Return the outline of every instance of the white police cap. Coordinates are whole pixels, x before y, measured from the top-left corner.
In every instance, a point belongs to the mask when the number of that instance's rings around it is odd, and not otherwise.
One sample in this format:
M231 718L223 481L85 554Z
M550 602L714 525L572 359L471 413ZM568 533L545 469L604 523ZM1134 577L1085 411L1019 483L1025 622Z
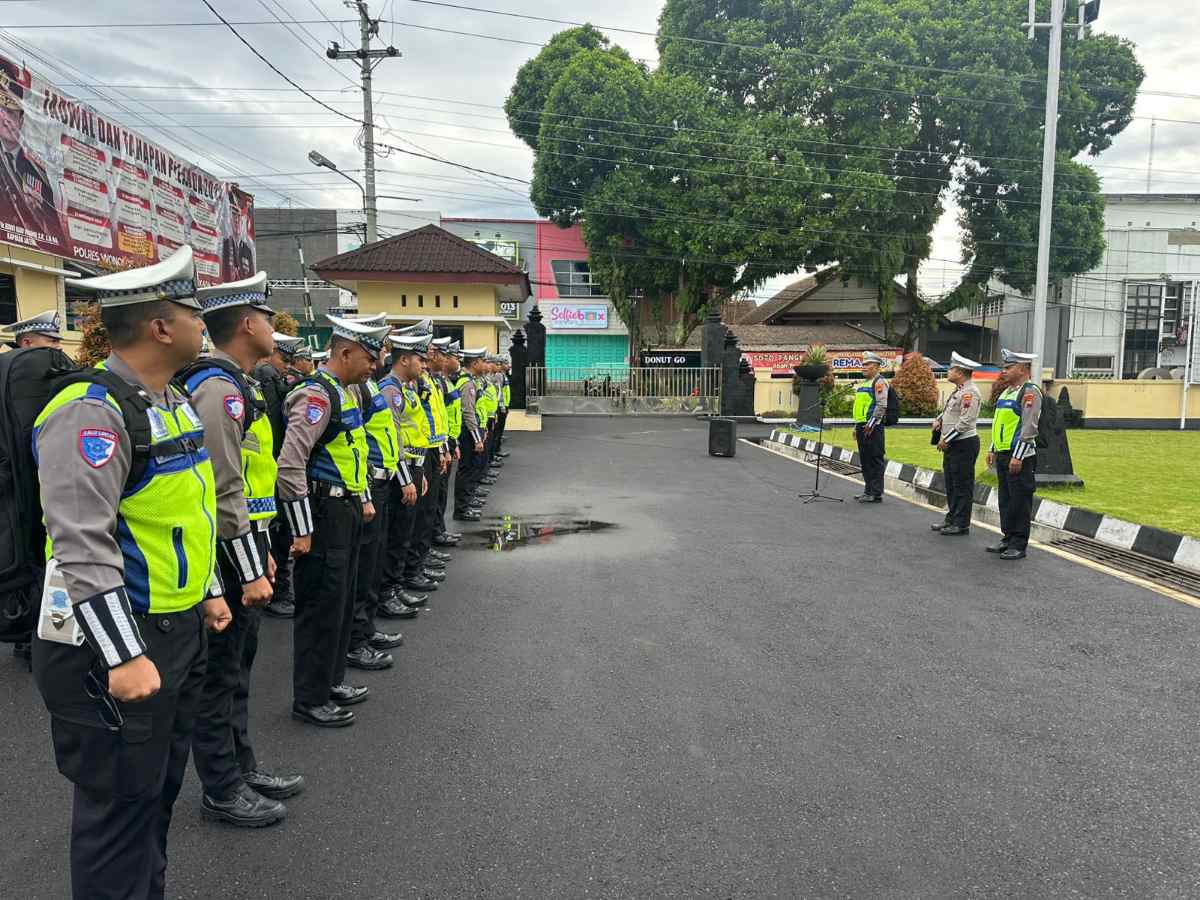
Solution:
M357 343L372 353L379 353L383 348L389 329L387 325L369 325L350 319L327 315L328 320L332 327L334 336Z
M56 310L50 310L21 321L0 327L1 330L11 333L15 341L27 334L38 334L57 339L61 339L60 326L60 316Z
M379 313L370 315L358 315L345 317L364 325L375 325L377 326L386 324L387 320L387 313Z
M266 272L261 271L250 278L208 287L199 288L195 294L205 314L229 307L246 305L267 313L273 315L275 311L266 303L269 292Z
M969 359L961 355L954 350L951 355L951 359L950 366L970 371L974 371L980 368L980 363Z
M1012 351L1006 348L1002 348L1001 353L1002 362L1005 366L1017 364L1032 364L1034 358L1034 354Z
M330 357L331 353L328 349L324 351L312 351L311 358L316 362L322 362L327 361Z
M473 361L477 359L484 359L486 356L488 351L486 347L482 348L474 349L466 349L462 350L462 359L465 361Z
M431 342L429 335L420 335L392 333L388 339L394 351L399 354L415 354L422 357L427 355Z
M863 354L863 363L875 363L882 366L886 362L883 358L877 354L871 351L868 351Z
M395 333L399 334L420 335L428 335L432 336L433 330L433 323L431 318L426 318L410 326L396 329Z
M185 244L165 259L152 265L96 277L67 280L67 284L74 289L94 294L102 307L114 307L163 300L168 300L190 308L201 309L197 298L192 248Z

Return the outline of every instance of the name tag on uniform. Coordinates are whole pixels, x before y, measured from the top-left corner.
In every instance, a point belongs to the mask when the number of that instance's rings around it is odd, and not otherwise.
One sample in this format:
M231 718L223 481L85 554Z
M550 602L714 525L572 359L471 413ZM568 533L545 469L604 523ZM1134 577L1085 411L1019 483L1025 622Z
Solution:
M47 565L37 629L38 637L43 640L75 646L81 646L84 642L84 635L74 614L74 608L68 593L64 579L59 571L57 561L52 558Z

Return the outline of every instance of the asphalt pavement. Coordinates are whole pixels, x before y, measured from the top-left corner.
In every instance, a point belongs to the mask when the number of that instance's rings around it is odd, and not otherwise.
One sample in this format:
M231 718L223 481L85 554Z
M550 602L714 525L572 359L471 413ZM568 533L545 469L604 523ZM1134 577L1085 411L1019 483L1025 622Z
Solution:
M397 668L357 679L374 690L353 728L326 733L290 720L290 624L265 620L253 698L253 734L262 761L271 769L304 772L310 784L279 828L247 832L201 820L194 774L183 789L172 828L168 896L208 898L589 897L1200 897L1200 772L1192 761L1200 710L1197 669L1198 610L1039 550L1020 563L1002 563L983 551L991 532L950 540L927 530L933 514L891 497L879 505L797 502L795 494L811 485L813 470L742 443L735 459L709 458L703 422L655 418L554 418L541 434L511 434L512 455L486 509L496 528L473 529L427 613L407 624ZM67 897L70 786L55 771L44 710L30 678L6 653L0 663L0 897ZM849 498L854 485L831 478L827 492Z

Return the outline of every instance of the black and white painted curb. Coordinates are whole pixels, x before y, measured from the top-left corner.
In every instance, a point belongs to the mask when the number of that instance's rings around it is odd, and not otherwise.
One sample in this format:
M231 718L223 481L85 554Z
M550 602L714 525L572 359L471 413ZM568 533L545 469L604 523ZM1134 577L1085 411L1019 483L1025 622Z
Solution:
M1134 523L1041 497L1034 497L1033 521L1041 525L1089 538L1113 547L1138 553L1195 571L1200 571L1200 539ZM943 472L889 460L885 474L888 479L911 488L918 493L940 495L944 504L945 484ZM783 447L806 453L813 453L860 468L859 454L848 449L806 438L792 432L775 429L767 440ZM998 512L998 491L989 485L976 483L974 503L994 513Z

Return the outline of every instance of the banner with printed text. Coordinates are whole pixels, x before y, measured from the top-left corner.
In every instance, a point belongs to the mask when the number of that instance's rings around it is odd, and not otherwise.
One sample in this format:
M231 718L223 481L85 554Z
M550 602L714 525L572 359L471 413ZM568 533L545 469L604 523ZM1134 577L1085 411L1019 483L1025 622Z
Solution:
M154 263L185 243L194 249L197 281L205 286L252 276L256 272L252 196L192 165L93 108L61 93L52 85L0 55L0 242L42 251L102 270L118 270Z

